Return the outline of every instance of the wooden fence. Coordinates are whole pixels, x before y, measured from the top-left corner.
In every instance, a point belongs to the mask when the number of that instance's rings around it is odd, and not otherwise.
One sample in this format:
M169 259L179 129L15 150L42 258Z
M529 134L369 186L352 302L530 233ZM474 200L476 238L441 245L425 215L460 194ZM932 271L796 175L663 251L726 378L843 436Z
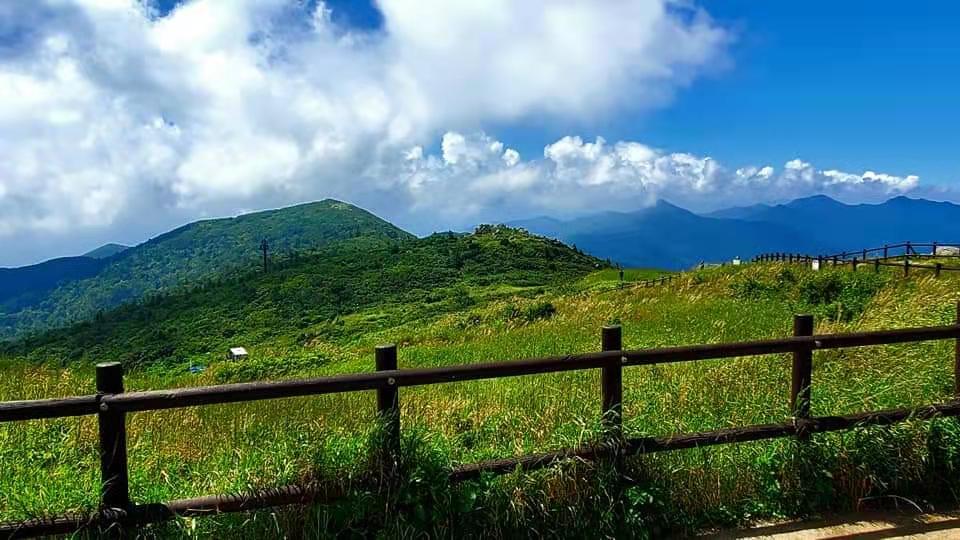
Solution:
M854 270L862 266L872 267L876 273L883 267L894 267L903 269L904 275L909 275L911 269L932 270L937 278L942 272L960 271L960 266L945 265L938 261L932 264L915 263L915 259L946 258L960 259L960 244L940 243L936 242L922 243L905 242L897 244L889 244L881 247L864 249L827 255L815 255L780 252L760 254L753 258L753 262L768 262L773 261L810 264L816 261L820 267L845 265ZM957 254L937 253L940 248L953 248L958 250Z
M199 516L213 513L247 511L266 507L321 502L331 495L322 485L290 486L239 495L217 495L162 503L134 504L129 495L126 416L136 412L315 395L376 390L376 407L384 429L382 439L386 476L401 474L399 388L580 370L601 370L598 406L605 429L603 439L582 447L519 457L511 457L458 466L448 473L451 483L473 479L483 474L542 468L566 459L609 459L618 466L626 456L731 443L786 437L808 438L812 433L835 431L870 425L886 425L911 419L960 416L960 305L953 325L837 334L813 335L814 323L811 315L795 315L793 336L767 340L623 351L620 326L602 328L601 352L500 362L417 369L398 369L397 347L389 344L375 348L376 371L280 382L257 382L124 393L122 366L115 362L96 366L96 395L0 403L0 422L97 415L101 477L99 511L85 515L69 515L0 525L0 537L24 537L72 532L86 528L103 530L163 521L176 516ZM789 402L791 421L661 437L625 437L621 425L624 369L630 367L792 352L792 372ZM838 416L810 416L813 351L948 339L955 340L953 400L920 407L875 411Z
M680 276L682 274L676 273L665 275L655 278L653 278L636 282L632 285L635 287L652 287L669 283Z

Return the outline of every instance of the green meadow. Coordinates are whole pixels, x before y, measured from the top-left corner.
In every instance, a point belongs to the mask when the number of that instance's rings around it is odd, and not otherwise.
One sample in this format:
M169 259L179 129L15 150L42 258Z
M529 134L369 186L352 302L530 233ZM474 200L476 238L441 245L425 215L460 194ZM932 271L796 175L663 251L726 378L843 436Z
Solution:
M960 425L950 419L816 435L805 444L788 439L679 451L628 459L626 483L618 483L609 463L564 462L543 471L486 477L452 486L443 480L451 467L486 459L559 449L601 439L599 374L596 370L401 389L400 394L404 464L398 484L387 489L377 482L375 395L369 392L131 414L128 426L132 499L145 503L219 493L238 493L293 483L322 482L330 487L331 501L310 507L177 520L140 531L147 537L447 537L586 536L653 537L749 522L877 506L901 500L925 509L955 502L960 462ZM371 371L376 344L397 343L400 368L453 365L599 350L601 326L621 324L625 349L757 339L790 335L794 313L814 313L817 333L952 324L960 294L960 276L917 271L906 278L894 269L828 269L817 272L798 266L769 263L707 269L685 274L662 288L620 285L616 269L585 270L565 281L533 283L476 280L463 284L442 283L434 310L421 299L396 296L315 324L328 330L297 339L265 333L244 363L221 359L220 351L132 367L126 378L127 391ZM790 356L768 356L627 368L624 373L624 428L627 436L662 435L783 421L789 417ZM99 478L96 419L90 417L0 424L0 521L96 509ZM815 352L812 392L814 416L934 403L952 398L954 342L942 341ZM13 348L0 359L0 401L93 393L96 358L75 362L44 362ZM626 282L657 277L656 270L626 270ZM205 366L203 373L190 373L190 362Z

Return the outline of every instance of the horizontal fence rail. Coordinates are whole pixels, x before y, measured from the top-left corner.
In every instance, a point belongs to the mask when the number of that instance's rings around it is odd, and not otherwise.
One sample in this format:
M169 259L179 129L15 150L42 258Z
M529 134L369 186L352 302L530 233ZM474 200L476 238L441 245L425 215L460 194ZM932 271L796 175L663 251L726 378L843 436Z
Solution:
M126 437L126 415L136 412L348 392L373 391L377 392L377 410L385 430L382 438L383 476L396 477L400 472L400 387L406 387L592 369L601 369L600 410L606 430L602 440L588 446L539 454L499 459L458 466L448 473L451 482L472 480L482 475L543 468L567 459L593 460L611 458L619 465L625 456L783 437L807 438L813 433L843 430L870 425L885 425L907 420L960 416L960 304L955 325L835 334L813 335L813 318L805 314L794 317L794 336L762 340L623 351L620 326L603 328L601 352L430 368L398 369L397 348L391 345L376 347L376 371L291 381L245 383L151 391L124 392L121 366L117 362L97 365L97 395L0 403L0 423L97 414L101 464L100 509L93 513L0 524L0 538L70 533L82 529L123 528L167 520L177 516L194 516L220 512L237 512L290 504L308 504L336 498L340 493L335 486L316 485L279 487L240 495L216 495L163 503L135 504L129 497ZM623 413L623 369L627 367L785 353L792 353L792 377L789 404L793 419L786 423L748 426L660 437L625 438L620 424ZM813 352L821 350L929 341L955 339L953 401L914 408L867 412L841 416L810 417L810 393Z
M827 255L816 255L782 252L764 253L754 257L752 262L783 262L809 264L816 262L819 267L843 265L855 270L862 266L872 267L876 273L882 267L895 267L903 269L904 275L908 275L911 269L933 270L935 277L939 277L942 272L960 271L960 266L951 266L938 262L931 264L916 263L915 260L932 259L960 259L960 244L935 242L927 243L905 242L897 244L889 244L882 247L870 248Z

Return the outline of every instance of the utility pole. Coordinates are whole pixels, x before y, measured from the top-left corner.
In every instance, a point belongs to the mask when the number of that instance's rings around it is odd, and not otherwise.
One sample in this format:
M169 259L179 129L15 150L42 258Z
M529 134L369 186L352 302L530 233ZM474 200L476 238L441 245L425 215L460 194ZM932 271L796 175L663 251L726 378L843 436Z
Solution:
M267 240L263 239L260 245L260 249L263 254L263 271L266 273L268 269L268 254L269 246Z

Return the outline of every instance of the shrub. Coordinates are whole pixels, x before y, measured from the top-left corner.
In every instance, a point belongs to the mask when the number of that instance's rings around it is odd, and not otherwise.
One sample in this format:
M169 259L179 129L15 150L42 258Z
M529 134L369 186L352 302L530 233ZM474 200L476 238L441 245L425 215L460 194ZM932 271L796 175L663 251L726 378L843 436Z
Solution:
M754 299L768 296L776 292L777 288L768 283L766 283L753 276L745 276L737 279L731 285L731 291L734 297L748 299Z
M838 272L820 272L807 274L797 286L797 294L800 301L816 308L817 314L833 320L849 321L861 314L875 294L881 289L884 283L884 278L874 273L836 271Z
M282 378L283 376L295 374L307 369L324 365L329 361L321 357L308 357L306 358L251 358L217 365L214 372L214 378L218 384L237 382L243 382Z
M462 309L467 308L476 304L476 300L471 296L468 289L462 285L458 285L451 290L450 299L453 306L458 309Z
M526 306L513 303L508 304L503 308L501 316L504 321L515 321L517 320L529 323L539 320L550 319L556 312L555 306L549 302L537 302Z
M523 319L528 322L544 319L550 319L556 312L555 306L549 302L540 302L530 306L529 306L523 310Z

